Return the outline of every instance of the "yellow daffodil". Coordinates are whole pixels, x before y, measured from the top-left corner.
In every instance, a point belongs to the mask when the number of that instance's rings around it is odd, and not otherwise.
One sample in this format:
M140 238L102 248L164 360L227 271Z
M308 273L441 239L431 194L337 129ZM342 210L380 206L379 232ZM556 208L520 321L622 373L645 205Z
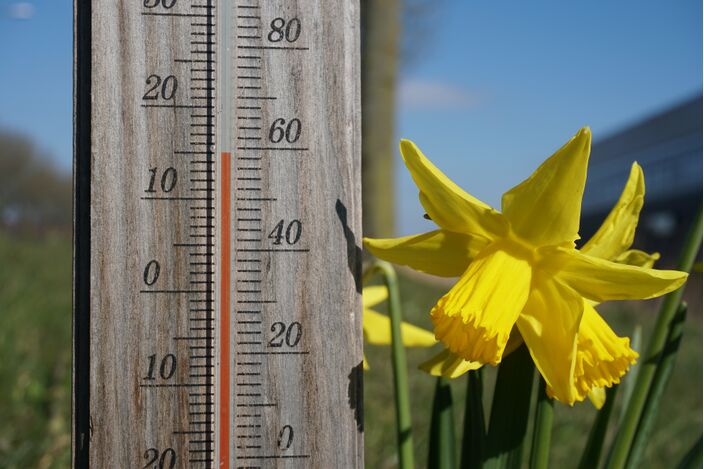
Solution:
M656 298L677 288L686 280L686 273L637 266L627 262L648 257L645 253L629 250L642 201L642 173L636 165L622 197L597 234L580 250L576 250L581 205L591 141L589 129L583 129L540 166L528 179L503 195L501 213L464 192L433 165L411 141L401 142L401 153L420 191L420 200L428 215L441 228L424 234L393 239L365 239L365 246L377 257L435 275L460 278L431 311L436 336L448 349L434 361L447 375L458 375L487 363L497 365L506 351L525 342L539 371L546 382L549 395L569 405L585 398L592 390L617 382L636 357L626 339L618 338L593 308L594 303L611 300Z
M632 244L645 192L644 178L642 170L638 164L634 162L626 185L618 201L597 232L585 245L581 252L625 264L651 268L659 257L658 253L648 254L639 250L629 249ZM584 306L585 312L579 329L577 341L577 359L579 364L586 360L593 366L600 366L620 360L621 367L617 368L616 379L594 380L596 384L588 393L590 399L596 408L602 408L606 397L604 387L617 383L625 372L628 365L633 363L638 354L630 349L628 339L617 337L600 318L594 307L598 303L585 300ZM482 363L467 361L446 350L421 365L422 369L433 375L454 378L482 366ZM504 351L504 356L516 349L523 342L515 328ZM602 356L586 358L590 351L595 348L602 351ZM591 332L594 324L600 333L595 335Z
M391 343L391 325L389 317L376 311L370 309L388 299L388 291L386 287L382 286L370 286L363 288L363 332L365 340L369 343L375 345L387 345ZM404 346L409 347L429 347L438 342L432 333L409 323L401 322L401 333ZM365 357L363 361L364 369L368 369L368 364Z

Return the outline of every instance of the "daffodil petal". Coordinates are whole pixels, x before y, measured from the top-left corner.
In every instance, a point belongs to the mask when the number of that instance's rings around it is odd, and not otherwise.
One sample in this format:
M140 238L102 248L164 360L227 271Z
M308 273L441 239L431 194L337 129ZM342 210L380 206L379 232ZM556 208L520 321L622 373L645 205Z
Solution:
M438 342L433 333L407 322L402 322L401 329L402 337L404 346L409 347L430 347L434 345Z
M431 312L431 318L435 327L435 335L453 352L466 360L495 365L500 362L512 328L528 297L532 273L530 265L527 261L513 256L499 247L494 246L486 249L472 262L467 270L445 296L441 298Z
M518 328L530 352L536 366L546 382L548 395L566 404L572 405L578 397L574 383L574 372L578 332L583 310L583 300L575 291L557 281L550 279L546 279L535 284L523 311L517 321Z
M558 247L552 247L542 251L550 253L551 262L556 262L555 267L560 270L555 275L583 296L594 301L647 299L657 297L675 290L681 286L687 278L687 273L671 270L659 270L621 264L582 254L577 250Z
M368 361L367 363L366 356L363 355L363 368L364 370L368 370L369 368Z
M368 286L363 288L363 306L366 308L372 307L388 299L388 290L385 286L381 285L375 285L373 286Z
M656 252L651 254L637 249L632 249L623 252L611 260L617 263L635 266L639 267L652 268L655 262L660 259L660 254Z
M467 372L481 368L483 364L479 362L466 360L456 355L448 349L447 348L419 366L420 369L434 376L441 376L452 379L459 377ZM504 357L511 353L523 344L523 340L515 326L510 335L503 354Z
M369 309L364 309L363 314L363 326L364 336L368 343L375 345L387 345L391 343L391 328L390 317ZM429 347L437 343L434 334L430 332L407 322L401 322L401 331L402 341L405 347Z
M643 172L640 166L634 162L627 182L619 199L595 234L580 250L584 254L611 260L632 246L645 192L645 186Z
M441 376L452 379L456 378L463 375L469 371L478 369L484 364L474 361L467 361L453 353L447 349L444 350L419 366L420 369L434 376Z
M420 201L432 220L441 227L451 231L464 233L483 237L490 240L504 235L507 230L507 224L503 216L497 211L465 192L447 177L426 158L413 142L406 140L401 140L400 148L404 161L420 191Z
M513 230L521 237L536 245L549 245L567 243L573 243L578 237L580 213L591 143L591 134L588 128L583 128L570 141L544 162L538 168L530 177L504 194L502 198L502 212L509 221Z
M363 310L363 334L366 341L371 344L376 345L387 345L391 343L391 333L390 320L387 316L372 310L365 308Z
M479 251L488 244L484 237L477 237L445 230L435 230L427 233L398 238L382 239L364 238L364 244L366 249L375 256L395 264L406 265L415 270L442 277L456 277L462 274Z
M585 300L584 305L584 312L579 330L577 345L577 358L575 368L575 382L579 400L583 399L592 392L594 388L610 387L614 384L619 383L621 378L636 360L639 354L630 348L629 339L618 337L593 307Z
M605 403L606 399L606 393L604 387L593 388L589 393L588 396L594 407L598 410L602 408Z

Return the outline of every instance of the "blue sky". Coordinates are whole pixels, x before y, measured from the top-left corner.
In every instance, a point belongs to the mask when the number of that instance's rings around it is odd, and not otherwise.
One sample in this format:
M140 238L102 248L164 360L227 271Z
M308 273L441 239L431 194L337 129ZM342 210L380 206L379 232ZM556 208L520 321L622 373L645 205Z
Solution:
M496 207L502 193L529 175L535 167L585 125L590 125L595 140L702 91L702 1L608 1L574 2L533 0L529 2L445 1L443 9L428 19L432 31L421 57L403 72L397 126L399 136L414 140L428 157L467 191ZM399 157L397 177L398 232L407 235L433 226L423 220L417 192Z
M498 205L501 193L530 174L533 168L585 124L591 126L595 140L668 106L702 91L702 5L700 1L610 1L574 2L533 0L505 2L444 0L439 5L424 22L423 47L401 74L397 135L415 140L429 157L469 192L493 205ZM28 134L62 167L69 171L71 163L72 2L66 0L0 1L0 126ZM425 229L415 187L398 158L397 189L399 232L404 234Z
M27 2L0 0L0 73L0 128L18 131L29 136L63 168L70 171L72 156L72 2L68 0L46 0Z

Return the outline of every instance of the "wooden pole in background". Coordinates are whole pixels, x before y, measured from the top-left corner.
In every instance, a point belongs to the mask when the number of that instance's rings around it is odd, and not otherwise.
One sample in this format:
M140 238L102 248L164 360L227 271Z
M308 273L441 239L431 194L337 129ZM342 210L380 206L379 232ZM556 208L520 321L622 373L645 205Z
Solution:
M380 237L390 237L395 235L395 163L399 155L397 142L395 140L395 124L397 81L399 62L401 19L401 2L397 0L362 0L362 132L363 138L362 151L364 226L365 236Z

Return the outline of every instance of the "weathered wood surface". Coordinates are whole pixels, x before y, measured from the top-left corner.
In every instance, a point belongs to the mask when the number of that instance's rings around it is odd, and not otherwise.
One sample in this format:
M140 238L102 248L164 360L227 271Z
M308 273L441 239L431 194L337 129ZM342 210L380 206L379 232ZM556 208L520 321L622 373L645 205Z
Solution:
M77 59L76 120L76 173L77 177L75 350L90 356L76 357L74 385L74 458L76 467L160 467L154 456L178 467L222 467L209 450L217 447L224 421L217 421L221 406L217 374L219 357L230 356L229 467L362 467L361 378L361 289L359 285L361 242L358 3L353 1L244 1L231 3L229 39L217 23L227 1L178 0L168 9L160 0L76 0ZM221 198L219 152L231 152L231 266L218 265ZM266 42L274 18L300 18L301 32L291 51ZM230 288L229 354L218 349L217 311L221 288ZM301 137L294 143L268 141L271 126L277 118L301 119ZM301 240L279 246L269 235L280 221L301 221ZM294 346L272 347L280 322L287 326L298 321L302 334ZM289 424L294 434L289 448L280 447L281 430ZM219 285L224 269L231 269L231 285ZM217 96L219 92L232 98L231 113ZM202 43L211 32L220 46ZM165 86L149 91L156 78ZM85 209L89 197L89 237Z

